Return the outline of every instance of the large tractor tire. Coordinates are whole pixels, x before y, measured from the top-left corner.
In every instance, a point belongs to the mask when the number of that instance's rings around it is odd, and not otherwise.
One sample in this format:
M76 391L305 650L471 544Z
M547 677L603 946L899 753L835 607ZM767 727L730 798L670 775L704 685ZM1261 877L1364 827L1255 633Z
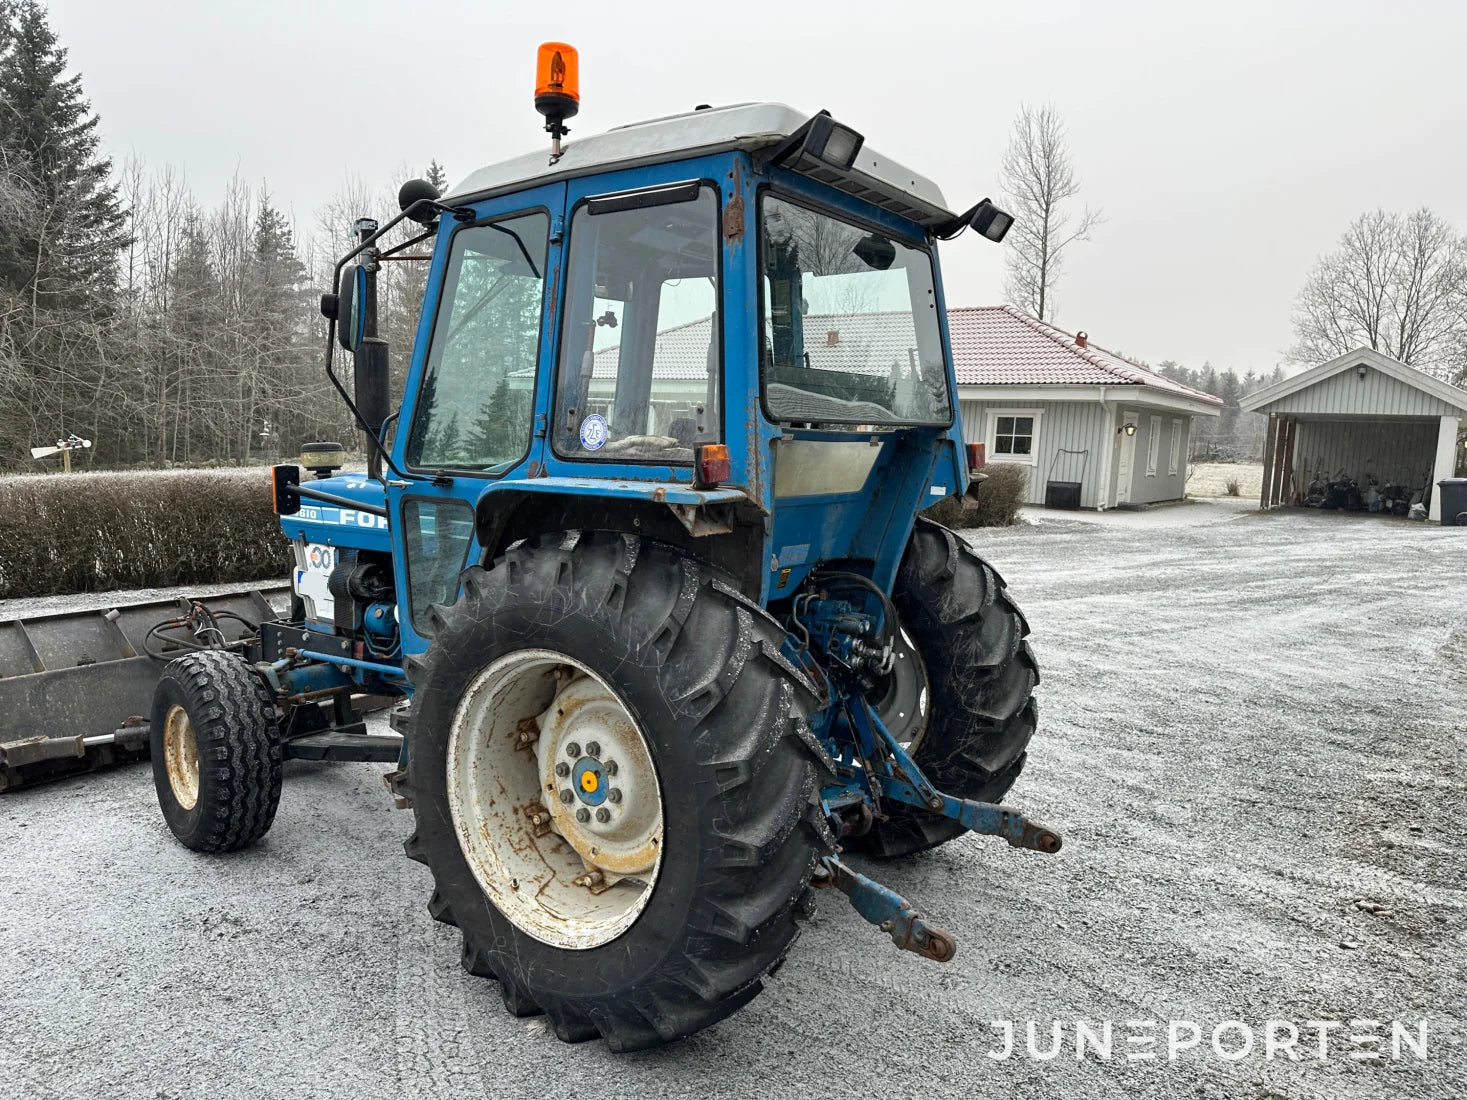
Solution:
M282 753L275 706L269 690L240 655L212 650L187 654L168 663L155 690L150 721L150 748L156 792L165 821L179 842L196 851L214 853L233 851L257 842L272 825L282 790Z
M898 654L898 682L890 685L884 699L874 700L885 724L906 744L927 777L945 794L986 802L999 802L1018 777L1037 723L1037 704L1032 694L1039 681L1038 667L1026 639L1029 624L1009 597L1001 576L948 528L919 517L901 563L893 595L906 644ZM882 805L887 819L875 821L869 833L846 840L846 847L881 857L897 857L935 847L967 831L958 822L889 800ZM925 709L911 703L925 694Z
M816 862L835 842L819 814L817 792L830 763L803 720L815 701L810 683L779 653L783 630L711 567L663 546L618 534L566 532L521 543L491 565L463 573L463 595L452 608L433 607L434 643L407 666L415 691L408 725L408 781L417 827L404 848L434 874L430 914L461 929L465 969L498 980L507 1009L518 1017L546 1013L558 1038L572 1042L601 1037L617 1052L657 1046L727 1017L761 991L761 979L782 960L812 907L808 882Z

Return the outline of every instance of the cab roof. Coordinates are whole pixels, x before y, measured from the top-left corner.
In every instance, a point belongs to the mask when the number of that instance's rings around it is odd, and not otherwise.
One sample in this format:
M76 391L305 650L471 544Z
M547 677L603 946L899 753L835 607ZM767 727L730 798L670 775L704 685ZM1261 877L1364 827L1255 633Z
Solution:
M563 156L551 166L547 150L540 150L478 169L450 190L442 201L451 205L476 201L564 179L730 150L754 150L774 145L798 129L811 117L781 103L745 103L700 110L643 121L565 143ZM852 169L840 170L805 154L789 161L785 166L929 229L953 219L937 184L863 144Z

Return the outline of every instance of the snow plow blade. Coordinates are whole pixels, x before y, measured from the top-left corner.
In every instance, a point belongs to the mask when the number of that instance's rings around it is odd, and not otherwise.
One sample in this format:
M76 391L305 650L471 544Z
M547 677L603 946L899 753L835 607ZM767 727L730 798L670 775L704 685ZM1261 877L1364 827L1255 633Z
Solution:
M145 759L148 753L147 718L157 680L166 660L185 651L175 643L192 638L187 628L177 627L149 635L161 622L187 615L196 601L179 598L0 621L0 792L109 765ZM247 625L275 618L288 606L289 586L267 585L198 599L218 617L216 626L228 644L253 633Z

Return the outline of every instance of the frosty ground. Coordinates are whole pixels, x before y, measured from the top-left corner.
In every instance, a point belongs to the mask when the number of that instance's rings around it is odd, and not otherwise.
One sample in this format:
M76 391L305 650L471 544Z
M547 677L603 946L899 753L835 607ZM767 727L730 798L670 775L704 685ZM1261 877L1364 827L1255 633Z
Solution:
M820 912L764 994L728 1021L666 1050L616 1058L596 1043L570 1047L502 1010L496 987L459 970L457 933L427 917L428 873L401 855L411 814L391 810L375 766L291 766L275 828L258 848L229 858L198 857L175 844L160 821L146 766L0 796L0 885L7 937L0 1033L0 1096L120 1097L913 1096L1356 1098L1460 1096L1463 1088L1467 863L1461 848L1467 797L1462 698L1467 685L1467 533L1407 521L1313 513L1260 516L1221 501L1139 514L1074 517L1039 512L1018 528L971 533L1027 611L1043 672L1041 734L1011 800L1065 833L1064 851L1050 858L972 837L876 872L959 938L959 956L943 967L898 952L838 897L822 897ZM1429 1060L1290 1062L1186 1056L1177 1061L1075 1060L1073 1021L1179 1020L1420 1020L1429 1018ZM1053 1061L993 1060L991 1020L1065 1022L1066 1048Z

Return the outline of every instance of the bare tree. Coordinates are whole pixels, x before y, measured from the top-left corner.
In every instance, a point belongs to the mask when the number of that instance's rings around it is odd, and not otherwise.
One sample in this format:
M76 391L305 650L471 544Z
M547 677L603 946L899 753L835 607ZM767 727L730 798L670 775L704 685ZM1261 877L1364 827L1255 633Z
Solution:
M1340 239L1339 248L1319 258L1295 301L1294 324L1297 341L1289 355L1295 362L1318 363L1362 345L1448 379L1457 373L1467 341L1467 239L1459 237L1447 222L1427 208L1403 216L1378 209L1358 216Z
M1100 212L1086 209L1077 217L1066 207L1080 191L1061 119L1052 104L1039 107L1023 104L1001 163L1001 184L1015 222L1006 239L1008 276L1004 290L1012 303L1042 320L1051 320L1054 313L1054 292L1061 272L1065 252L1071 244L1088 239L1093 228L1102 221Z

